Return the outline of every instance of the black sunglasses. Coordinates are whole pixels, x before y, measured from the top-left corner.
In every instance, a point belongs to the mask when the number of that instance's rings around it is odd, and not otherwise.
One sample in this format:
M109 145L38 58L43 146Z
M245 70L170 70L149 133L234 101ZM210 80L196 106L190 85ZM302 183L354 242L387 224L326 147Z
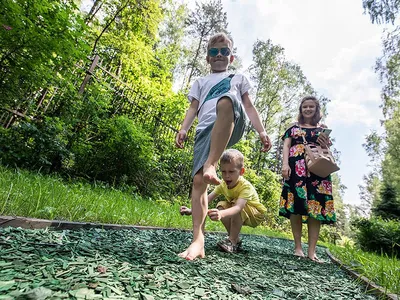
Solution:
M222 47L224 48L210 48L208 51L208 55L211 57L216 57L220 52L222 56L229 56L231 54L231 50L227 47Z

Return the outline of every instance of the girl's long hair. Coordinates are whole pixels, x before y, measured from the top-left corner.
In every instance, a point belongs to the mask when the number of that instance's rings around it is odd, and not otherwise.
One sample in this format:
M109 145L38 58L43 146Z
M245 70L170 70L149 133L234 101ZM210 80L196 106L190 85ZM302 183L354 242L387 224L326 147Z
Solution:
M319 100L314 96L305 96L301 101L300 103L299 110L298 118L297 119L299 124L304 124L305 121L304 118L302 111L302 105L305 101L309 100L313 100L316 105L316 110L314 116L312 117L311 124L309 125L313 125L316 126L320 121L322 117L322 115Z

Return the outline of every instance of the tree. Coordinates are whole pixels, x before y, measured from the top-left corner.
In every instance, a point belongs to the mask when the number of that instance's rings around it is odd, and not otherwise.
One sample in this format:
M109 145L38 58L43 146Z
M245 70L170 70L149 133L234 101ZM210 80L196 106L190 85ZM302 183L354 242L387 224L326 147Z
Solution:
M390 182L396 193L400 193L400 158L398 154L400 150L400 132L399 128L400 122L400 53L399 49L400 35L400 27L396 25L400 6L400 1L396 0L364 0L363 3L364 10L368 12L373 23L390 23L397 26L392 32L388 32L384 38L383 43L383 55L377 61L375 70L379 75L383 85L382 92L382 107L384 118L382 121L385 131L381 136L374 132L369 135L364 146L373 163L374 170L373 175L367 180L361 196L375 209L376 199L380 198L377 194L376 187L379 186L376 182L377 178L383 182ZM384 190L387 190L384 184Z
M360 191L359 195L362 202L361 206L359 208L363 213L364 217L368 215L372 209L376 208L378 204L381 200L380 192L382 183L379 174L375 172L371 172L367 175L363 175L363 184L359 186Z
M182 86L186 89L192 81L193 77L207 74L208 71L205 59L206 55L207 42L212 35L219 32L223 32L228 34L227 27L228 27L227 18L227 14L223 10L223 6L221 0L210 0L212 1L202 3L196 2L196 8L192 11L190 13L186 21L186 29L188 38L186 41L188 46L186 48L182 59L184 66L186 76L184 77Z
M273 150L271 162L267 162L265 155L261 155L258 151L253 153L252 156L256 169L267 167L273 168L277 172L280 170L281 144L280 136L282 132L292 120L296 112L301 95L312 91L311 85L307 80L299 66L286 60L284 53L284 48L278 45L274 45L271 40L263 41L257 40L253 47L253 63L249 68L250 77L254 85L253 99L264 125L270 136L276 136L275 146ZM252 127L248 127L248 133L252 130ZM252 135L247 134L247 138L252 138Z
M394 24L396 18L399 12L400 4L400 0L363 0L363 5L364 11L368 11L371 19L372 23L379 23L377 24L386 23L390 23Z
M384 219L388 219L399 220L400 218L400 202L397 198L397 192L395 188L389 183L385 182L381 194L381 202L372 210L374 215L381 217Z
M87 34L88 30L73 0L59 1L51 0L35 1L2 1L0 7L0 106L19 110L25 112L30 108L32 95L39 94L49 85L55 85L59 82L65 80L65 66L74 66L79 60L84 59L89 52L83 37Z

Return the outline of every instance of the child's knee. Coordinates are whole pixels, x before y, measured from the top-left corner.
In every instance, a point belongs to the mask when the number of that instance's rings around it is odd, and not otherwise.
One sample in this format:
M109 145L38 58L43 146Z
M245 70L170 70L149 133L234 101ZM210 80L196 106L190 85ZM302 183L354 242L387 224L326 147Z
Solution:
M233 104L231 99L227 97L224 97L220 99L217 104L217 112L225 111L229 112L230 110L231 112L233 108Z
M196 173L193 179L193 188L195 189L199 189L204 187L205 183L204 184L203 176L202 172L198 172L197 175Z

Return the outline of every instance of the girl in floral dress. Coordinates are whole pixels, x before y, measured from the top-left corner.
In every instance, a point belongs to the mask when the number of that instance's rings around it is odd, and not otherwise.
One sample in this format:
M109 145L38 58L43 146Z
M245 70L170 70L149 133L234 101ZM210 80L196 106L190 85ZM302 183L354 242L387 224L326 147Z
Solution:
M283 159L282 174L284 182L280 200L280 204L279 215L290 219L292 231L295 243L294 255L304 257L304 255L301 244L302 224L303 221L307 222L308 228L308 258L314 261L319 261L316 255L316 246L319 236L320 224L331 224L336 222L336 217L332 193L332 182L330 176L323 178L312 173L307 170L304 157L305 149L302 136L304 136L307 142L321 145L323 147L328 147L330 142L328 136L320 132L324 126L318 125L321 118L321 114L319 102L314 96L307 96L301 100L299 109L298 122L292 125L284 134L282 138L284 142L283 149Z

